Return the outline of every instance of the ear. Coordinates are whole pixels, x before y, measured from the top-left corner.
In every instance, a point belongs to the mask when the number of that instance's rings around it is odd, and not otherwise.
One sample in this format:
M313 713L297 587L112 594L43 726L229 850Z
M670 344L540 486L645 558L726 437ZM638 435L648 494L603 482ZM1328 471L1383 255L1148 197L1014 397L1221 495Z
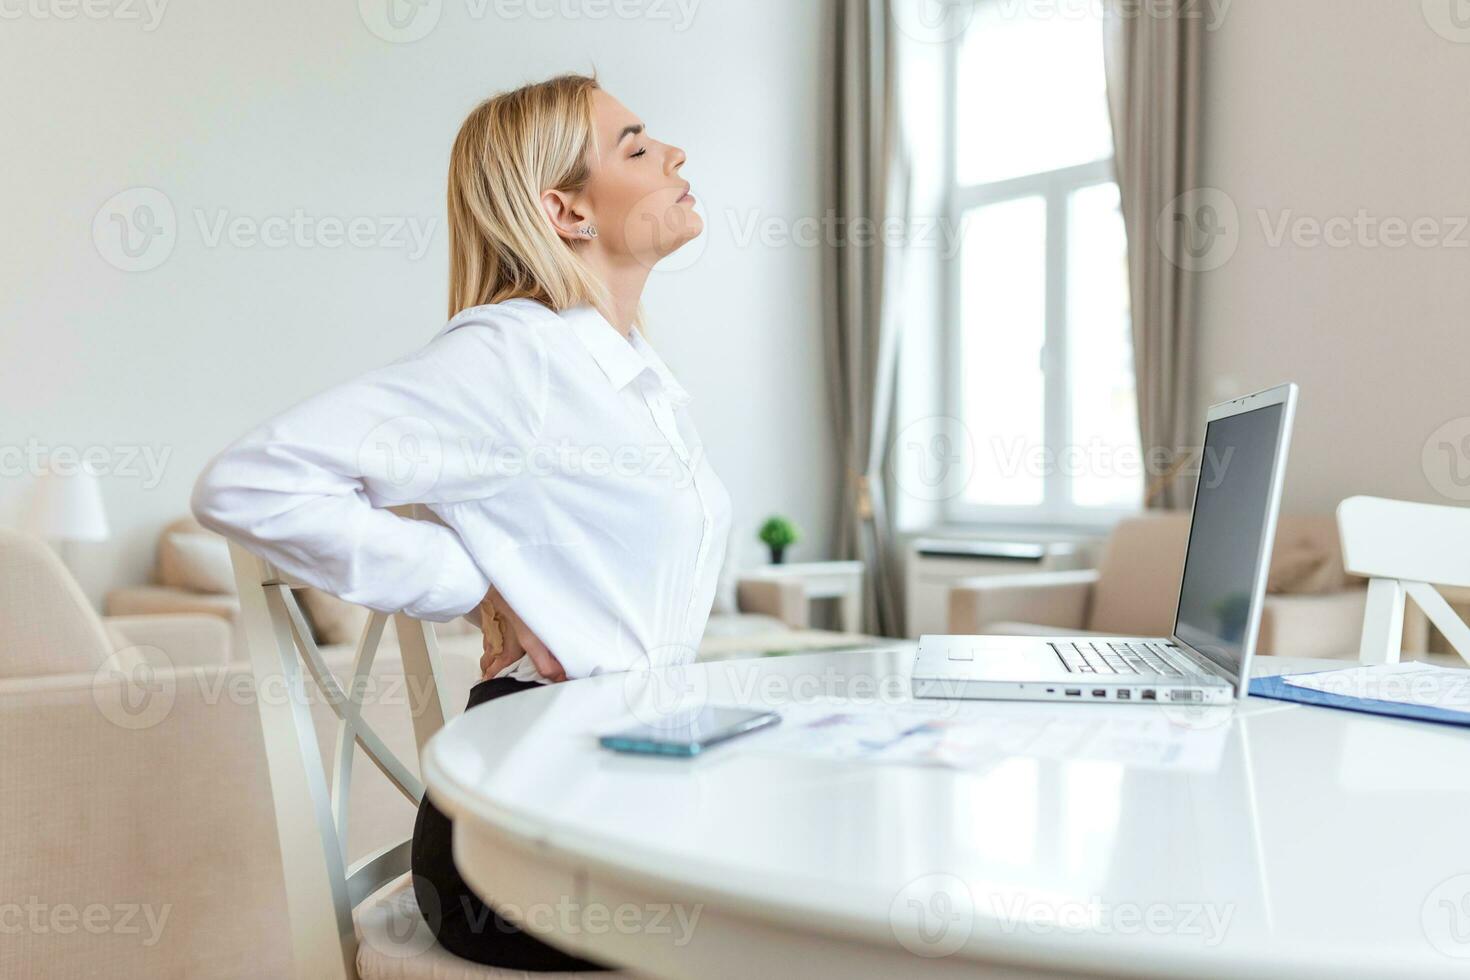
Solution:
M569 242L582 242L587 240L580 230L591 221L590 213L585 212L572 197L559 190L547 190L541 195L540 202L545 213L560 237Z

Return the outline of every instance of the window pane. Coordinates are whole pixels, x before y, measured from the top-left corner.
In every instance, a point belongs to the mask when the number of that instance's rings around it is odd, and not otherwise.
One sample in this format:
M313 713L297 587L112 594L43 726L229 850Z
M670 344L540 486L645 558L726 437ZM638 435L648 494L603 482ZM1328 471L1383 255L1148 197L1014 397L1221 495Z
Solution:
M1117 185L1111 182L1074 191L1069 200L1068 313L1067 358L1070 383L1070 417L1073 463L1069 467L1073 504L1086 507L1137 508L1143 493L1142 461L1139 454L1126 257L1126 240Z
M1034 196L976 208L965 214L961 263L962 387L963 420L974 440L975 472L965 494L969 502L982 505L1033 506L1043 502L1044 475L1035 458L1044 445L1044 383L1040 357L1045 338L1046 270L1046 210L1043 198Z
M1109 158L1114 153L1107 107L1100 12L1101 4L1084 0L1066 0L1045 4L981 1L960 47L956 117L957 181L962 185L991 182Z

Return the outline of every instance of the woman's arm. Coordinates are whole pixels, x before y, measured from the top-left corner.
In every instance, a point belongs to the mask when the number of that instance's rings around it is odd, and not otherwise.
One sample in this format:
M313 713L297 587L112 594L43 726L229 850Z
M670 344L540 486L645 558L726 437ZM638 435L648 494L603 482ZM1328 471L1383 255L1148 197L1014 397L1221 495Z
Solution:
M487 464L500 446L528 447L535 439L543 417L546 385L544 345L536 327L507 313L482 310L415 353L309 398L245 434L210 460L194 485L190 507L202 525L237 540L297 578L352 603L383 612L401 611L427 621L444 622L477 609L491 581L468 548L451 527L399 517L383 508L398 504L467 501L492 496L506 479Z

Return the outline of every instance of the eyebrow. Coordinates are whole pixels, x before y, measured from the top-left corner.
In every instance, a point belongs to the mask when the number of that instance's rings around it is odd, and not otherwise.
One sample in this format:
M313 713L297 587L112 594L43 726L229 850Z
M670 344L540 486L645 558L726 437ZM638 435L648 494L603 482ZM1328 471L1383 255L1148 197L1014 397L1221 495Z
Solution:
M644 131L644 126L641 124L627 126L623 128L615 141L614 146L620 145L624 138L630 135L636 135Z

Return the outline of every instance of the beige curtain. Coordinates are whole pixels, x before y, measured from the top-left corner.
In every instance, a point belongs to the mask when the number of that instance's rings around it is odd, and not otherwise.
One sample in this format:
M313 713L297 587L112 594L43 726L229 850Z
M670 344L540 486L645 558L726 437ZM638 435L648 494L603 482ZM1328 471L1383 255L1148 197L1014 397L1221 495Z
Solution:
M896 284L902 277L904 247L885 247L883 234L859 234L860 228L882 229L886 220L908 222L908 163L898 125L896 43L889 0L830 0L832 55L825 149L829 176L824 210L844 232L841 245L824 249L824 337L835 435L843 477L834 538L837 558L865 561L864 631L881 635L899 635L898 585L900 577L892 514L885 497L883 478L893 404L900 321Z
M1187 229L1171 216L1182 195L1198 190L1198 162L1202 19L1187 12L1165 13L1158 5L1140 4L1133 0L1106 0L1105 49L1117 173L1128 242L1134 352L1141 444L1150 463L1146 507L1177 510L1190 505L1193 452L1180 451L1196 442L1194 387L1195 275L1175 259L1188 253L1179 238Z

